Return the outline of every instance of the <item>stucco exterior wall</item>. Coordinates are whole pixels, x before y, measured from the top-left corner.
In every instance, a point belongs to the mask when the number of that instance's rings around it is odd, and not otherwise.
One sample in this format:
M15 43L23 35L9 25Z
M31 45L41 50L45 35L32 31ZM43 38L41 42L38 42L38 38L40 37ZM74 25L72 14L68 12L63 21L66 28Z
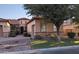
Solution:
M53 32L53 24L51 23L46 24L46 31L45 32L41 32L41 19L36 19L38 20L34 20L27 25L27 31L29 34L30 32L32 36L33 34L32 35L33 30L32 32L33 28L32 30L32 25L35 25L34 28L35 26L34 31L34 35L46 35L54 33Z
M19 26L24 26L25 27L27 22L30 20L18 20L19 24Z
M10 32L10 25L7 21L5 24L4 22L3 28L3 32Z
M77 32L75 31L76 29L73 24L71 24L69 25L63 26L63 29L64 35L67 35L68 32Z
M27 32L31 34L32 36L33 30L32 32L33 28L32 30L32 25L35 25L34 30L35 33L36 29L35 20L33 21L27 25Z
M41 21L39 20L35 20L35 24L36 28L35 32L40 32L41 25L40 27L41 24Z
M41 20L35 20L36 28L36 32L41 32ZM46 23L46 31L44 32L53 32L53 24L51 23Z
M0 22L0 25L2 25L3 31L4 32L10 32L10 24L7 22Z
M26 24L27 24L29 20L18 20L19 24L19 28L22 27L23 27L23 31L27 30L26 29Z
M0 36L7 37L8 37L10 30L10 24L7 22L0 22L0 25L2 25L2 32L0 32L0 34L3 34Z
M53 32L53 24L52 23L48 23L47 26L47 32Z
M41 19L36 19L34 20L27 25L27 32L28 32L32 34L33 30L32 32L33 28L32 30L32 25L35 25L34 28L35 26L34 30L34 34L37 35L46 35L51 34L56 32L56 28L53 27L55 26L51 23L46 23L46 31L45 32L41 32ZM74 24L69 21L67 22L66 22L62 25L60 29L61 35L67 35L67 33L73 31L71 32L79 33L79 28L74 27L76 26L78 26ZM66 25L66 23L67 23L67 24ZM55 30L55 31L54 32L54 30Z
M45 32L41 32L41 19L37 20L36 21L36 35L40 35L43 36L48 35L54 33L53 28L53 24L51 23L46 23L46 31Z

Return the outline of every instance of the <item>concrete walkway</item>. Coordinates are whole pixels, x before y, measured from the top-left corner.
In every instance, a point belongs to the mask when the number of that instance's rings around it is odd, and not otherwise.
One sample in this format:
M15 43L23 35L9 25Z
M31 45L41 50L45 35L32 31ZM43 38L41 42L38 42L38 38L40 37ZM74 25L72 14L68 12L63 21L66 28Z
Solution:
M22 36L23 35L19 35L15 37L0 37L0 43L2 41L13 40L22 39L26 39L26 37ZM30 38L28 37L27 37L28 40Z
M12 52L5 52L2 54L6 54L4 53L9 54L79 54L79 45L74 45L76 46L71 46L59 47L49 48L41 49L29 50L22 51Z

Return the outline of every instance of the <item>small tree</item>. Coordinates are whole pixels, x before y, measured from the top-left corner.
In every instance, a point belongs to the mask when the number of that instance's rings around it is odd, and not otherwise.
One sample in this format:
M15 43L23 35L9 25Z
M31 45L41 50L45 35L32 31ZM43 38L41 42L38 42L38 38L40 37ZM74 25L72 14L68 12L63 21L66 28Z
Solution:
M27 14L29 14L33 16L41 16L46 20L50 19L52 23L56 26L57 32L57 37L60 42L60 37L59 34L60 36L59 30L64 21L70 19L74 16L75 16L76 13L75 12L76 8L74 7L78 7L76 5L72 5L66 4L68 5L64 4L33 4L35 5L31 4L25 4L24 7L25 10L27 10Z

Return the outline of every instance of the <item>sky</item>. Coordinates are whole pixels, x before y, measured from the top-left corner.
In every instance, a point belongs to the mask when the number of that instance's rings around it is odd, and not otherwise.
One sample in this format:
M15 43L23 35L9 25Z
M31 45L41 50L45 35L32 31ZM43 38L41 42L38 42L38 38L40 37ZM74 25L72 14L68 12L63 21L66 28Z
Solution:
M8 19L8 18L12 19L16 19L26 17L26 18L30 18L32 17L28 17L26 14L26 11L24 9L22 4L0 4L0 18L3 18Z

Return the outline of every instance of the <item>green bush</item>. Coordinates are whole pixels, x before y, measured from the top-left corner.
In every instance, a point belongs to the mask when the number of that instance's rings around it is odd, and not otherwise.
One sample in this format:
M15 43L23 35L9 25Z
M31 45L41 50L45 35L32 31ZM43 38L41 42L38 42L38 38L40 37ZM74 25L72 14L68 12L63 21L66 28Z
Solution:
M35 35L34 38L35 40L39 40L43 39L43 37L39 35Z
M31 35L26 32L23 33L24 37L30 37Z
M67 34L69 38L73 38L72 39L75 37L76 33L72 32L68 32L68 34Z
M16 32L17 31L13 30L9 33L9 37L16 37Z
M77 33L78 35L79 37L79 33Z
M56 34L51 34L50 37L56 37Z

